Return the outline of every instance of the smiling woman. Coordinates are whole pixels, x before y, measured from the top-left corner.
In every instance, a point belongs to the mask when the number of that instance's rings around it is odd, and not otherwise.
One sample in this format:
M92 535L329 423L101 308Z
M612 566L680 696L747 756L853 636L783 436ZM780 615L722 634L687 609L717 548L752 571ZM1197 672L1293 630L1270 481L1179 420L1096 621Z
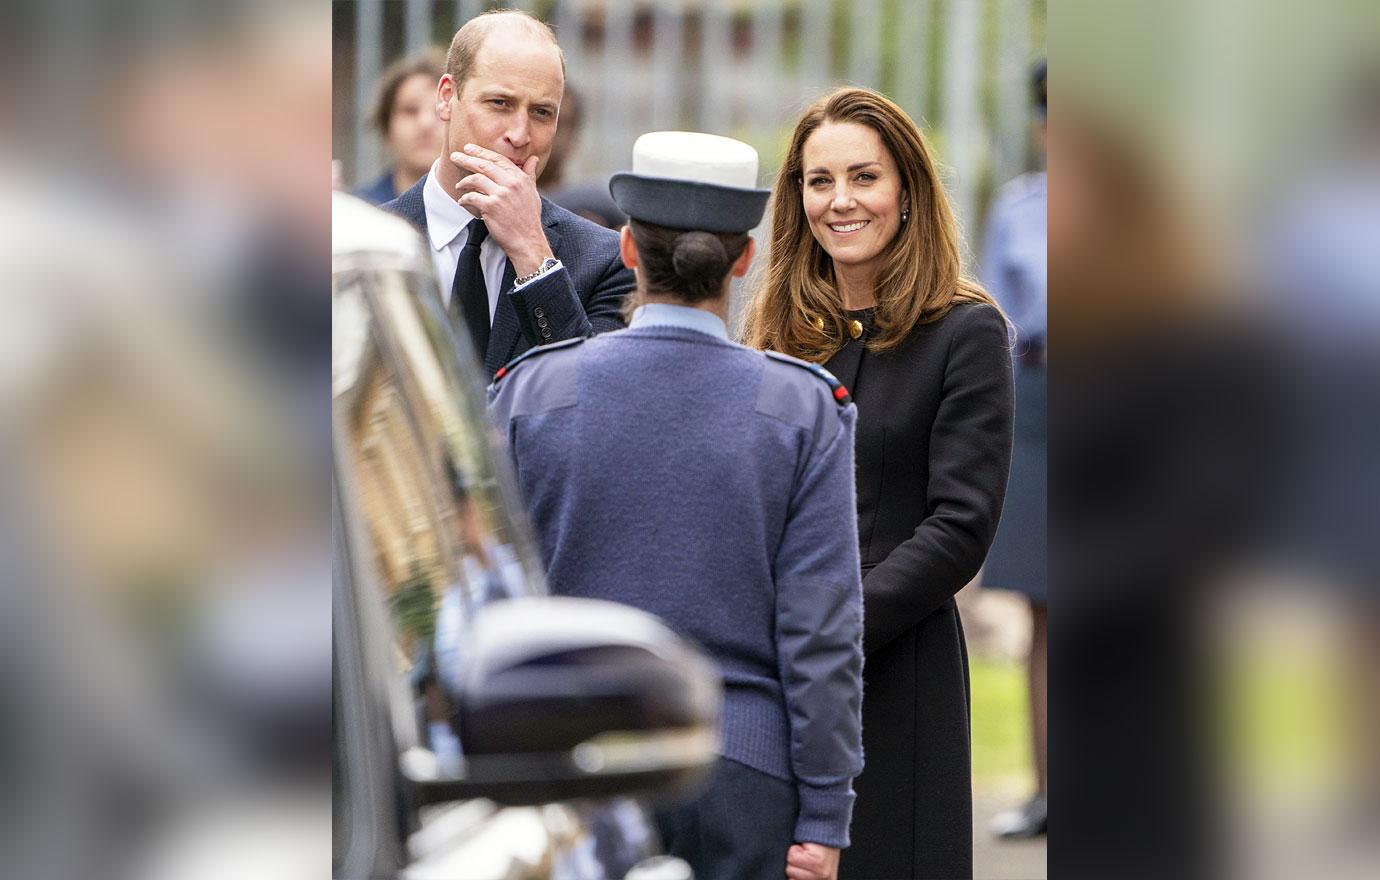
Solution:
M863 730L865 767L855 783L857 798L849 849L843 853L840 877L968 877L972 874L970 737L967 654L954 595L977 574L995 532L1006 486L1012 441L1012 373L1006 321L983 289L960 275L958 231L924 139L914 124L891 100L865 89L844 89L819 100L798 123L776 184L769 269L748 313L747 342L823 364L849 388L856 404L857 511L865 603Z
M873 128L850 122L826 122L805 141L803 155L806 167L802 204L813 236L831 257L839 292L846 311L875 307L874 286L885 248L897 234L903 216L908 214L908 197L903 198L900 178L892 157Z

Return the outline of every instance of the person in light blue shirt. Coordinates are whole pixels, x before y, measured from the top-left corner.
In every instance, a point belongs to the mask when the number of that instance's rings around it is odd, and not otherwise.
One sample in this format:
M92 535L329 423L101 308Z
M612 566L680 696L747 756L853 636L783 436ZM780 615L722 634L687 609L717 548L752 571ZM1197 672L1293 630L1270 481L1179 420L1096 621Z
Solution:
M1047 825L1047 519L1047 413L1046 364L1048 344L1047 301L1047 174L1043 171L1020 175L1000 189L991 208L983 256L982 281L1015 327L1015 412L1011 469L1002 519L984 565L982 580L985 586L1020 591L1031 603L1032 629L1028 676L1036 793L1022 808L997 815L991 830L1002 838L1022 838L1046 834ZM1046 65L1042 61L1033 73L1037 139L1043 152L1047 116Z
M861 771L862 599L855 501L853 444L856 411L846 390L819 366L730 342L726 326L730 277L745 275L754 249L747 231L759 223L770 191L755 189L757 152L739 141L687 132L645 134L634 147L634 173L614 175L610 193L631 219L620 235L622 260L637 273L636 304L628 329L537 348L497 372L490 390L490 415L508 442L555 593L621 601L653 613L710 651L724 680L720 759L698 799L661 808L655 816L667 851L688 861L699 878L771 878L792 877L834 879L854 808L853 778Z
M1021 174L999 189L989 213L988 230L985 241L982 279L987 289L999 303L1017 332L1016 358L1023 360L1039 360L1047 340L1047 222L1048 200L1046 171Z

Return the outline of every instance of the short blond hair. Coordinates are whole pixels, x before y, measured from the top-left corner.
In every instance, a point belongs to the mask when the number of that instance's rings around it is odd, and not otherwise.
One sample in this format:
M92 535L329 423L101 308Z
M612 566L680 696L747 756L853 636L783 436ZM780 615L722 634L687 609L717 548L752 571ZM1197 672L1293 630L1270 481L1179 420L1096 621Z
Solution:
M457 31L452 40L446 58L445 72L454 80L457 92L463 89L464 84L472 74L476 57L485 40L493 29L503 21L514 21L525 25L533 35L547 38L556 49L560 58L563 78L565 74L565 61L554 31L547 23L524 11L512 9L496 9L481 14L471 19Z

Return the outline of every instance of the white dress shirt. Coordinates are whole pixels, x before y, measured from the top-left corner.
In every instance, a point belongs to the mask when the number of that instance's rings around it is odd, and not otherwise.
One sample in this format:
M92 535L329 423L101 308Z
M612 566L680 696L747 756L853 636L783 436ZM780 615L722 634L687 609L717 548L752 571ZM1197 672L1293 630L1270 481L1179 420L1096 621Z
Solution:
M441 290L443 304L449 309L452 287L460 253L468 238L468 224L476 218L445 191L437 176L440 159L433 165L424 187L423 194L429 240L432 248L432 257ZM489 319L491 326L500 292L507 257L493 238L489 236L481 244L480 259L488 295Z

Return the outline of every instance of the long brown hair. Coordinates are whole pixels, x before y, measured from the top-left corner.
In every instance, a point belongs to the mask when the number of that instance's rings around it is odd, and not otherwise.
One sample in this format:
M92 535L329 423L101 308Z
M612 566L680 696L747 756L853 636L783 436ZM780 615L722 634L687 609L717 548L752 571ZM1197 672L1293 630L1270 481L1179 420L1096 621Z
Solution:
M976 281L962 277L957 224L922 133L902 109L881 94L862 88L842 88L823 97L806 111L795 129L774 187L770 257L745 316L744 343L757 349L772 349L811 361L824 362L847 341L847 319L835 281L831 258L812 235L803 207L803 147L809 136L825 122L850 122L865 125L877 132L900 172L904 196L909 195L910 218L883 251L883 262L876 281L875 333L867 342L868 349L879 352L898 347L916 325L941 319L958 300L997 304ZM817 329L815 318L823 319L823 330Z

